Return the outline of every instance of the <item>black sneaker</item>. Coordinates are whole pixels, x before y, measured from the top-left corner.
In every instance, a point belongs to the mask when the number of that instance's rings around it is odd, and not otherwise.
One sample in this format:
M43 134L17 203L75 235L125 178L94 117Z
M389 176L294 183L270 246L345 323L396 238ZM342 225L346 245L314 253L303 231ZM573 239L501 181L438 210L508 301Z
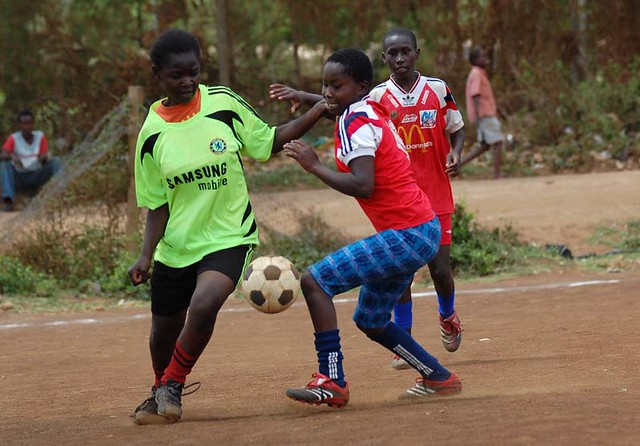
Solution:
M174 423L180 420L182 413L181 398L183 394L183 390L196 386L193 390L184 393L184 395L188 395L197 391L200 387L200 382L194 382L185 387L184 383L179 383L169 378L166 383L158 387L155 397L155 401L157 404L157 411L159 415L167 419L170 423Z
M137 425L167 424L169 424L171 421L164 417L158 414L158 406L155 399L156 395L156 388L152 386L151 395L136 408L131 416L134 418L133 422Z
M11 199L5 198L4 201L5 204L3 210L5 212L10 212L14 211L13 201Z

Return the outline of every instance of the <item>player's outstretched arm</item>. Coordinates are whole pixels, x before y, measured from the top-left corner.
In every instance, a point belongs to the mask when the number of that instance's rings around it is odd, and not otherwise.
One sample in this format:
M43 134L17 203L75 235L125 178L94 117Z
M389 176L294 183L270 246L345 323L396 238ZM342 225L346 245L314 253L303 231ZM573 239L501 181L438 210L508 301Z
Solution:
M270 99L281 101L291 100L291 112L293 113L302 105L312 106L324 98L320 95L314 94L309 92L293 89L292 87L282 84L272 84L269 88Z
M149 272L154 251L157 245L163 236L165 231L169 216L168 203L156 209L148 211L145 229L145 238L143 244L142 251L140 256L133 265L129 268L128 273L132 285L137 286L147 281L149 277Z
M309 110L301 116L293 120L281 125L276 128L275 135L272 147L272 153L276 153L282 150L284 144L290 141L301 137L314 126L316 122L325 115L327 110L325 101L322 100L318 102Z
M284 145L285 154L295 160L308 172L312 173L322 181L334 189L349 196L366 198L370 197L374 189L374 160L373 156L362 156L354 159L348 164L352 172L337 172L331 169L322 163L313 149L309 144L299 140L294 140Z

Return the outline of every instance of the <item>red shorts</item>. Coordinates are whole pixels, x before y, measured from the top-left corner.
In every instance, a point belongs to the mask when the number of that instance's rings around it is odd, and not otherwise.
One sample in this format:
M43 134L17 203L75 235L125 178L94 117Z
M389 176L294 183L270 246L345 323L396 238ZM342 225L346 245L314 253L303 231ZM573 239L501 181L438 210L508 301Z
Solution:
M437 216L440 222L441 228L441 238L440 245L450 245L452 241L452 214L438 214Z

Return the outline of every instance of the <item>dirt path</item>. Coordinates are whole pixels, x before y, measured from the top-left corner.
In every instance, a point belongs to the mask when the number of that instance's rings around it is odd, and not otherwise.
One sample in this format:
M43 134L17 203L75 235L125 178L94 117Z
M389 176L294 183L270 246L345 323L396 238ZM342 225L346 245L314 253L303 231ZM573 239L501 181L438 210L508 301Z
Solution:
M146 338L149 322L147 311L124 310L86 314L27 317L3 315L0 325L2 342L0 436L2 445L162 445L166 444L275 445L411 445L434 444L489 445L635 445L639 443L640 379L638 375L640 339L639 304L637 298L640 274L595 276L568 272L564 274L527 277L480 288L467 283L460 287L457 304L465 329L461 350L452 355L444 351L439 341L435 299L430 296L416 298L414 334L447 366L462 376L463 394L412 404L398 402L397 395L412 384L416 372L391 370L389 353L363 336L350 321L356 295L351 293L339 296L337 307L352 398L346 409L314 408L289 401L283 394L287 386L305 384L316 367L313 340L307 309L299 302L282 314L261 315L239 299L229 301L219 317L215 336L189 379L203 382L201 391L184 398L184 421L172 426L133 426L128 414L146 396L151 380Z
M8 312L0 313L1 358L0 363L0 445L162 445L166 444L275 445L411 445L436 444L488 445L640 445L638 417L640 410L640 334L639 271L625 274L603 274L567 269L492 283L463 283L458 286L457 306L465 328L461 349L453 355L444 351L439 340L435 300L430 289L416 289L414 334L442 363L462 376L463 394L448 398L436 398L416 404L399 403L397 395L412 384L415 372L390 369L390 354L360 333L350 320L357 296L352 292L337 297L336 303L352 400L344 410L302 406L283 397L286 386L306 384L315 368L312 327L302 301L279 315L261 315L240 299L230 299L220 314L214 337L189 379L203 382L202 390L184 399L185 414L181 423L169 426L133 426L128 414L147 394L152 378L148 356L149 311L128 309L78 314L23 315ZM485 225L510 223L531 241L566 243L576 251L594 249L584 239L595 226L611 220L626 220L640 217L640 172L455 183L455 192ZM269 216L266 209L277 207L271 222L287 222L288 211L301 203L319 208L333 225L348 225L350 233L360 235L370 230L357 207L328 190L314 193L292 193L254 199L262 219Z
M527 241L543 244L554 243L567 245L576 256L592 252L601 253L610 249L590 242L589 238L596 227L640 218L640 171L617 172L575 175L566 175L481 181L455 180L453 184L455 199L466 204L468 210L474 213L479 223L487 227L503 227L509 224ZM291 209L315 209L331 224L344 229L347 234L358 237L372 233L373 229L353 199L328 189L311 192L306 191L264 195L255 194L253 199L259 217L266 222L276 222L285 225L290 218Z

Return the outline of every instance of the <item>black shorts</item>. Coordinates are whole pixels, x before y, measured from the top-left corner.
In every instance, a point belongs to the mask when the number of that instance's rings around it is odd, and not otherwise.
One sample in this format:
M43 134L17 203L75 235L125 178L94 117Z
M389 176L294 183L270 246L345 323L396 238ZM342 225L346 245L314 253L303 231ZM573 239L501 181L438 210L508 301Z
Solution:
M173 268L157 261L154 264L151 277L151 313L160 316L170 316L178 313L188 308L196 286L198 275L205 271L216 271L228 276L236 285L240 282L244 270L251 260L255 247L248 245L242 245L209 254L194 264L181 268Z

